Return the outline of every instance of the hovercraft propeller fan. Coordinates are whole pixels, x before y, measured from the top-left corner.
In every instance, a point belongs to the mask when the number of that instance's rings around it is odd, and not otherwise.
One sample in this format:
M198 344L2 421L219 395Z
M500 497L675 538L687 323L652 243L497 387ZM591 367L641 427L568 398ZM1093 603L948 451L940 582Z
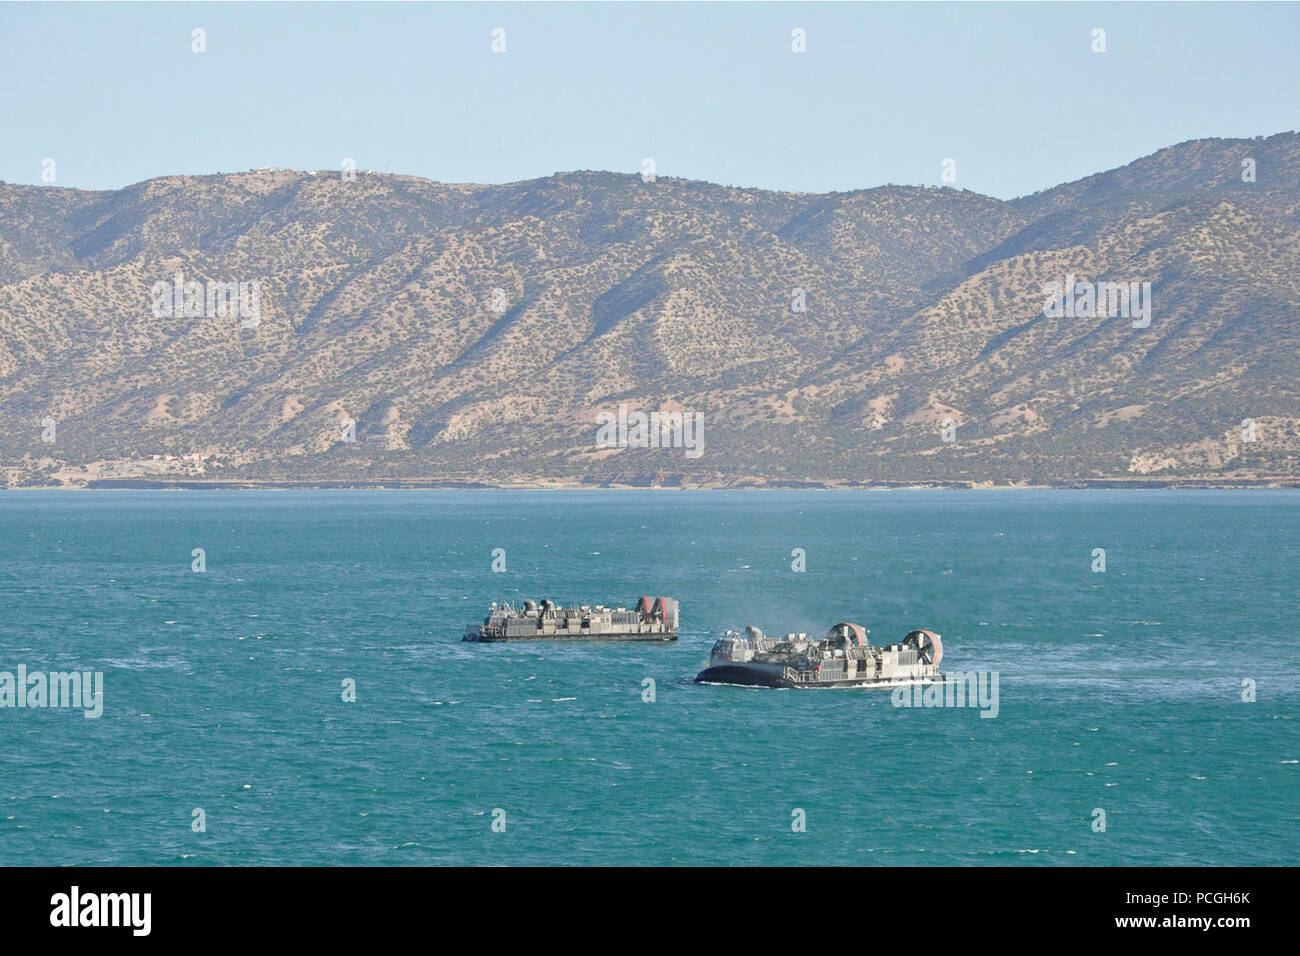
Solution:
M909 646L916 650L919 660L924 664L937 666L941 661L943 652L940 634L923 630L915 630L906 635L903 641L904 646Z

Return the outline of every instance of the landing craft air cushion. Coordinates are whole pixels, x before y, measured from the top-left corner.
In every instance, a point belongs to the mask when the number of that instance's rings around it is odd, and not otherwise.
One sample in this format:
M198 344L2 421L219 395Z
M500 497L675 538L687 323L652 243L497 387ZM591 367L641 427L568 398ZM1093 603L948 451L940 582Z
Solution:
M893 687L905 684L943 681L939 666L943 653L940 634L924 630L913 630L898 644L874 647L868 643L866 628L843 621L832 626L824 640L810 640L806 634L788 634L783 638L768 638L759 628L748 626L744 635L729 630L713 647L709 666L695 677L695 682L785 688L850 687Z
M508 603L492 604L482 624L469 626L461 640L472 642L499 642L533 640L660 641L676 641L678 634L678 602L671 598L642 596L633 611L622 607L591 606L585 605L561 607L548 600L537 602L526 599L518 610Z

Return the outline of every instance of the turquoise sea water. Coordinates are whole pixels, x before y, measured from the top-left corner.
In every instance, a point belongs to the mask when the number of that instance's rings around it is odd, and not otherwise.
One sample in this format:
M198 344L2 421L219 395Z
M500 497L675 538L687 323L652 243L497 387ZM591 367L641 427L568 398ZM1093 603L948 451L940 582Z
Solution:
M0 708L0 864L1234 864L1296 864L1300 842L1300 642L1296 628L1300 495L1281 491L897 492L113 492L12 492L0 495L0 671L90 669L104 672L104 716L88 720L75 710ZM999 711L894 708L888 691L762 691L690 684L725 627L817 631L842 618L866 624L875 643L895 642L914 626L943 633L946 670L999 672ZM678 645L462 645L461 632L500 597L631 604L641 593L679 597L683 632ZM506 549L506 573L491 572L493 548ZM193 548L206 549L206 573L191 571ZM807 571L792 572L792 549L805 549ZM207 832L192 832L193 809L205 810ZM342 701L343 680L356 680L357 702ZM1106 549L1106 571L1093 573L1094 548ZM492 830L495 809L505 810L505 833ZM1255 702L1242 701L1245 679L1255 681ZM1105 810L1106 832L1094 832L1095 809ZM794 810L805 814L806 832L793 832Z

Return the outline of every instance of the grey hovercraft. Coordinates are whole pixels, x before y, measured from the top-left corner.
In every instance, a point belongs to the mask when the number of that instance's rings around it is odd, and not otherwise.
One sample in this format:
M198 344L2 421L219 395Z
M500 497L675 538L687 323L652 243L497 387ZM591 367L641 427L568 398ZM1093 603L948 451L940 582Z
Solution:
M810 640L806 634L789 634L782 638L771 638L755 627L747 627L744 636L730 630L713 645L709 666L695 677L695 682L786 688L847 687L890 687L908 683L928 683L944 680L939 668L943 653L940 634L924 630L913 630L898 644L875 647L868 643L866 630L859 625L843 622L833 625L824 640Z
M473 642L496 642L534 640L676 641L678 634L678 603L674 599L662 597L641 597L633 611L622 607L611 608L603 605L561 607L548 600L537 602L526 599L518 610L507 603L493 603L482 624L469 626L461 640Z

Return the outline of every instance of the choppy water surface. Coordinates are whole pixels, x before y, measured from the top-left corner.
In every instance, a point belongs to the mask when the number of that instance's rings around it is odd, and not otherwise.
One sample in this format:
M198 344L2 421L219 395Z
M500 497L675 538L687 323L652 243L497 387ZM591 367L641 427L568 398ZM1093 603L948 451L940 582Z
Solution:
M1300 496L1285 492L17 492L0 495L0 670L102 670L105 713L95 720L69 710L0 709L0 864L523 864L530 863L715 864L1295 864L1300 843L1300 637L1296 636ZM767 691L690 684L725 627L822 632L840 618L863 622L881 644L922 626L944 634L945 669L999 672L999 716L968 709L900 709L881 691ZM642 593L680 598L683 636L676 646L460 644L460 633L496 598L632 603ZM505 548L507 573L491 572L493 548ZM791 571L793 548L806 550L807 572ZM206 550L206 573L191 571L193 548ZM193 809L206 811L207 832L192 832ZM1106 572L1092 572L1094 548L1106 549ZM342 701L344 680L356 681L357 702ZM805 811L807 832L792 832L794 810ZM495 809L505 810L506 832L492 832ZM1106 811L1106 832L1093 832L1094 810ZM1255 702L1242 701L1244 680L1255 681Z

